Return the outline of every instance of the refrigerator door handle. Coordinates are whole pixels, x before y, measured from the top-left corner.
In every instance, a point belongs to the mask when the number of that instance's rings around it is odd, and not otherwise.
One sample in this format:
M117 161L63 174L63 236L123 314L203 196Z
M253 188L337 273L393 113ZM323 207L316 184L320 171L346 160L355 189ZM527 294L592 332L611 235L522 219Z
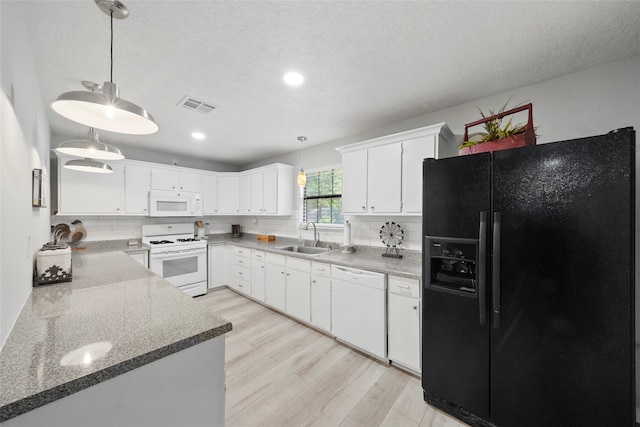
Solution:
M493 329L500 329L501 325L500 318L500 312L501 308L500 303L500 269L501 247L501 212L494 212L493 227L493 251L492 274L492 290L493 322Z
M486 240L487 218L487 211L480 211L479 238L478 266L477 272L478 278L478 293L479 315L479 321L481 325L487 325L486 283Z

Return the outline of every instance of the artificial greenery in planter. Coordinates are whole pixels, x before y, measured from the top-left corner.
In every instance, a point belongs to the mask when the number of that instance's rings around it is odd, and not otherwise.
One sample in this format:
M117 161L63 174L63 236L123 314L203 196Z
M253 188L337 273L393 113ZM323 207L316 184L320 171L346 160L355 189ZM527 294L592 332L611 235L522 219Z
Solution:
M496 114L492 110L488 111L491 115L487 116L479 109L482 119L465 125L465 131L463 140L458 146L460 155L472 154L519 147L536 144L536 137L535 130L532 119L532 105L531 103L505 111L508 101ZM502 119L505 117L528 109L528 123L513 125L511 117L503 126ZM475 133L469 136L468 129L482 124L484 132Z

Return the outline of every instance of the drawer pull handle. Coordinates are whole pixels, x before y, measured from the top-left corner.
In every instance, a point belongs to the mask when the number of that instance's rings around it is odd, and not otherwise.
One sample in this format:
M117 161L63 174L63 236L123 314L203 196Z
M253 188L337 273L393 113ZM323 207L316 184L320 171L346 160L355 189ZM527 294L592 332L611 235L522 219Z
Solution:
M396 285L397 287L407 289L407 290L411 288L407 285Z

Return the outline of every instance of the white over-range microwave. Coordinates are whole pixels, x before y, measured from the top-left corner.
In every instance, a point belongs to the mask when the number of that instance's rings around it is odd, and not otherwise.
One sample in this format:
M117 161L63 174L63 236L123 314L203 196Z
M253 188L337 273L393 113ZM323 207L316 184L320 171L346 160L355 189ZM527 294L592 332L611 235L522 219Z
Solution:
M149 192L150 202L149 216L156 217L202 216L202 201L199 193L189 192L181 192L155 190Z

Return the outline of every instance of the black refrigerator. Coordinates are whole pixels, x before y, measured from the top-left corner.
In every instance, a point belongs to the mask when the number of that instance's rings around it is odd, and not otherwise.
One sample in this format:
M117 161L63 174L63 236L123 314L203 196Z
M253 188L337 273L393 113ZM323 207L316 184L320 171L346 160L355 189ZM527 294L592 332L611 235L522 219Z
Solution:
M635 158L635 130L627 127L605 135L452 158L424 160L423 237L422 383L425 401L470 424L506 427L599 426L635 426L634 330Z

